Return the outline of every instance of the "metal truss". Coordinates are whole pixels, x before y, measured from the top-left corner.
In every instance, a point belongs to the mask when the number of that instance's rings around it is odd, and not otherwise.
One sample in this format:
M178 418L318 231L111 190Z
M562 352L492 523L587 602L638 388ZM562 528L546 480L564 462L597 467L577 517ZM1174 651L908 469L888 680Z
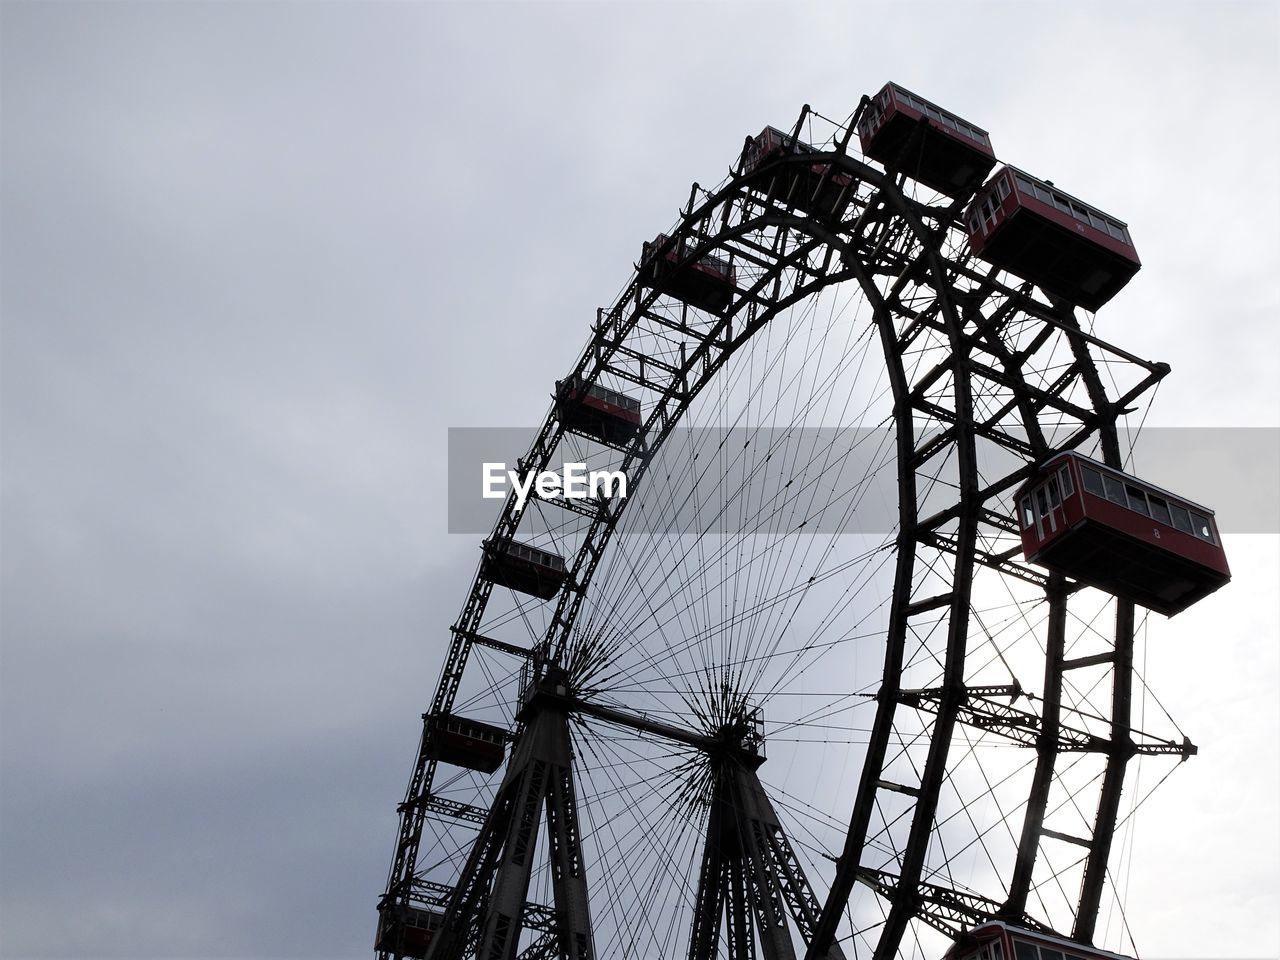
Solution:
M998 902L975 893L929 882L921 882L910 888L903 888L898 877L883 871L862 867L858 872L858 881L873 889L884 899L891 902L910 898L916 916L926 924L953 938L981 923L996 919L1007 919L1004 906ZM1051 929L1030 917L1017 917L1017 922L1023 927L1045 933L1053 933Z
M1045 735L1040 714L1012 707L1012 702L1024 694L1017 686L967 688L964 700L957 716L959 722L1028 747L1038 747ZM1056 730L1056 750L1065 752L1078 751L1104 753L1112 749L1112 739L1056 722L1052 725ZM1170 755L1185 759L1198 751L1188 739L1181 741L1162 740L1137 731L1130 731L1138 738L1131 745L1133 754L1152 755ZM904 705L936 714L942 698L941 688L899 691L899 701ZM998 702L997 697L1007 697L1011 703Z
M567 714L546 708L532 710L489 813L474 842L459 881L448 896L443 921L428 950L428 960L456 960L466 955L491 960L515 960L522 928L532 928L555 934L557 955L575 960L591 960L594 956L584 868L578 827ZM554 918L542 917L527 904L528 890L544 808L555 898Z

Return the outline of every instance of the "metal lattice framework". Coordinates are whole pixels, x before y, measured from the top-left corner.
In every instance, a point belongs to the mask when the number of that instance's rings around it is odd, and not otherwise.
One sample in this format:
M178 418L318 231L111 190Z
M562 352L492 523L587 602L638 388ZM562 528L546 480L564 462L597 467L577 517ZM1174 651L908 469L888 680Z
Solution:
M627 443L585 443L551 409L519 467L536 472L588 455L627 473L629 497L580 501L538 497L521 512L510 496L486 543L538 542L566 556L568 581L549 604L510 596L479 569L453 631L430 717L472 710L507 725L514 746L501 779L447 771L430 757L426 726L405 797L383 911L415 906L441 914L428 957L756 956L892 956L995 916L1092 942L1102 902L1127 769L1134 755L1191 755L1189 740L1148 736L1132 728L1134 608L1022 563L1010 495L1052 451L1081 448L1122 466L1117 423L1169 370L1102 341L1071 306L970 257L960 219L964 202L934 195L850 149L855 120L829 122L805 109L791 134L816 145L816 153L778 157L747 174L740 163L716 189L695 187L660 252L678 250L686 267L709 255L734 264L738 292L723 310L708 312L679 301L638 269L611 307L599 311L589 342L565 380L610 385L645 399L644 427ZM896 523L859 561L825 565L793 546L789 560L703 560L698 579L681 573L688 557L734 547L743 558L783 522L763 519L735 540L697 525L675 530L676 548L655 547L653 512L641 495L676 427L734 397L774 378L770 328L819 315L811 306L838 295L856 304L860 339L840 357L841 377L866 350L879 352L887 447L877 464L895 475ZM756 699L779 705L804 668L826 663L866 719L858 771L842 795L800 798L758 779L759 745L746 731ZM884 566L885 595L874 600L880 661L873 677L839 677L844 638L822 643L838 617L825 617L793 649L782 644L797 628L775 610L844 577L854 594L875 579L871 560ZM729 589L710 572L727 568L753 585L695 632L680 623ZM842 705L779 718L779 731L816 731L847 715ZM792 464L783 491L792 489L802 456L779 440L765 458ZM660 714L652 677L680 686L677 708ZM796 377L821 366L827 347L808 346ZM796 509L801 493L785 492L756 511ZM624 515L634 523L647 550L626 551ZM657 828L639 811L651 802L678 826ZM831 494L825 504L845 517L857 504ZM547 892L555 906L531 904L531 884ZM831 387L795 386L805 401ZM735 355L753 372L731 380Z

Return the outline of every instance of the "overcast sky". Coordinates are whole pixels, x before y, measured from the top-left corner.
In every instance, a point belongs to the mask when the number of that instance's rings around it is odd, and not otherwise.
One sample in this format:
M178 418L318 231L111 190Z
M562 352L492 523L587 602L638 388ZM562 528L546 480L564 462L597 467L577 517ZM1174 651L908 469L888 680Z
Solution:
M1280 203L1277 191L1280 7L1276 3L626 4L5 3L0 10L0 267L2 274L3 601L0 676L0 950L3 957L367 957L419 724L475 560L475 536L447 536L443 484L448 426L531 426L583 343L595 311L626 281L642 242L673 220L692 182L719 181L748 133L793 122L802 103L839 118L892 78L991 130L997 153L1129 222L1145 268L1099 319L1099 331L1129 349L1173 364L1149 421L1167 426L1280 426ZM1130 923L1147 957L1264 957L1279 954L1277 536L1229 537L1235 584L1176 620L1155 625L1146 673L1165 706L1202 749L1150 801L1131 836Z

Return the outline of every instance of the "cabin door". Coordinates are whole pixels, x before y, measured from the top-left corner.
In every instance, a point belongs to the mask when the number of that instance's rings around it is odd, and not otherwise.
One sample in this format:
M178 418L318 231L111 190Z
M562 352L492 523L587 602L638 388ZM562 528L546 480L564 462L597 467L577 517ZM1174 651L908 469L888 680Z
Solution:
M1065 511L1058 486L1057 478L1053 477L1035 492L1035 506L1038 538L1041 542L1051 537L1066 525Z

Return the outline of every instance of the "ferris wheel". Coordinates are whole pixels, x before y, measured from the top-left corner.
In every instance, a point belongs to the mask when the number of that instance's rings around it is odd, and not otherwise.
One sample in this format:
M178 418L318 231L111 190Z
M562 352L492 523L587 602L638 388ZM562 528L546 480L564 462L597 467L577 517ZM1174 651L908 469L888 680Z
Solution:
M1113 841L1134 806L1134 757L1172 766L1196 749L1158 709L1136 717L1134 653L1150 608L1171 616L1229 578L1212 512L1128 475L1119 427L1169 369L1107 342L1091 317L1139 268L1125 224L1013 166L998 169L987 132L891 83L841 122L804 108L794 126L749 136L727 179L711 190L694 184L678 222L644 244L628 283L594 321L586 347L553 388L550 409L516 473L531 479L572 463L598 482L572 497L566 475L511 492L482 550L422 729L374 945L380 957L483 958L941 957L956 939L994 922L1059 943L1091 944L1116 923Z

